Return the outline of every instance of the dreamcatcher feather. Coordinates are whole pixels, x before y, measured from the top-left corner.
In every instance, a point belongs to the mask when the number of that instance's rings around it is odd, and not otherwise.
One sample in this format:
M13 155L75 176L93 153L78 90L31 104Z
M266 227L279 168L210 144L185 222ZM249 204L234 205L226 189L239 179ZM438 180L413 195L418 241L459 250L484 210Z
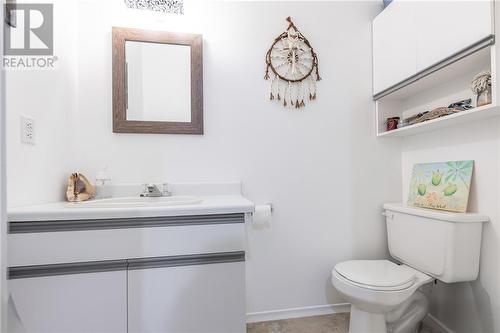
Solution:
M291 107L300 108L305 106L305 99L309 98L310 101L315 100L317 91L316 82L321 80L319 73L317 56L309 42L295 26L290 17L288 17L289 26L285 31L276 38L268 51L266 55L266 70L264 80L270 80L270 92L269 97L271 101L275 100L283 104L284 107Z

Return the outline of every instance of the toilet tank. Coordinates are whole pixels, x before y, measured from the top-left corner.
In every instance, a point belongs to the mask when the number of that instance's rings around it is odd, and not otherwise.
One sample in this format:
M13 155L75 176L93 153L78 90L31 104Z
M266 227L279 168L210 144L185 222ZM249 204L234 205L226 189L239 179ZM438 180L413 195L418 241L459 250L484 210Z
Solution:
M412 207L400 204L384 204L384 214L386 218L389 250L392 257L420 271L447 283L469 281L475 280L478 276L480 255L482 227L483 223L489 221L488 216L472 213L453 213Z

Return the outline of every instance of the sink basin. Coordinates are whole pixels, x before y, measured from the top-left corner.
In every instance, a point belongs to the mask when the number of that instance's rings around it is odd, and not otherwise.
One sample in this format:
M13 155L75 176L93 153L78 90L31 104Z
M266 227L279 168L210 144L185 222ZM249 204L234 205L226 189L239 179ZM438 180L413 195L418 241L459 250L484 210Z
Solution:
M182 205L188 205L201 203L203 199L191 196L171 196L167 197L122 197L103 199L99 199L80 202L68 203L66 207L73 208L116 208L139 207L169 206Z

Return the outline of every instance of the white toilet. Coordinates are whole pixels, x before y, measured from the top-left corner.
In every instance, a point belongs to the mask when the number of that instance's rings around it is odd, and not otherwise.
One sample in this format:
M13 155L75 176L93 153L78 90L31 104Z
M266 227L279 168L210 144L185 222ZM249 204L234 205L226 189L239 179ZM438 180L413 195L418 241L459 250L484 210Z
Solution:
M351 303L350 333L391 332L398 333L409 332L414 333L427 312L427 301L423 293L418 291L419 287L436 279L447 283L473 281L478 277L482 226L482 222L490 221L487 216L469 213L462 214L415 208L399 204L384 204L384 213L386 217L389 253L399 264L386 260L355 260L338 263L332 271L332 283L342 296Z

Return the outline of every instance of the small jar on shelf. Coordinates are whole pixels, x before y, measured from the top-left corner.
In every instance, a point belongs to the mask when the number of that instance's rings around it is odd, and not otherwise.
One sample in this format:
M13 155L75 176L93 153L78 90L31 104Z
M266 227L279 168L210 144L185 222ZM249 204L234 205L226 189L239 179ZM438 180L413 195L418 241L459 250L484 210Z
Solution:
M398 128L398 124L400 120L400 117L391 117L386 120L386 130L389 131L394 130Z

